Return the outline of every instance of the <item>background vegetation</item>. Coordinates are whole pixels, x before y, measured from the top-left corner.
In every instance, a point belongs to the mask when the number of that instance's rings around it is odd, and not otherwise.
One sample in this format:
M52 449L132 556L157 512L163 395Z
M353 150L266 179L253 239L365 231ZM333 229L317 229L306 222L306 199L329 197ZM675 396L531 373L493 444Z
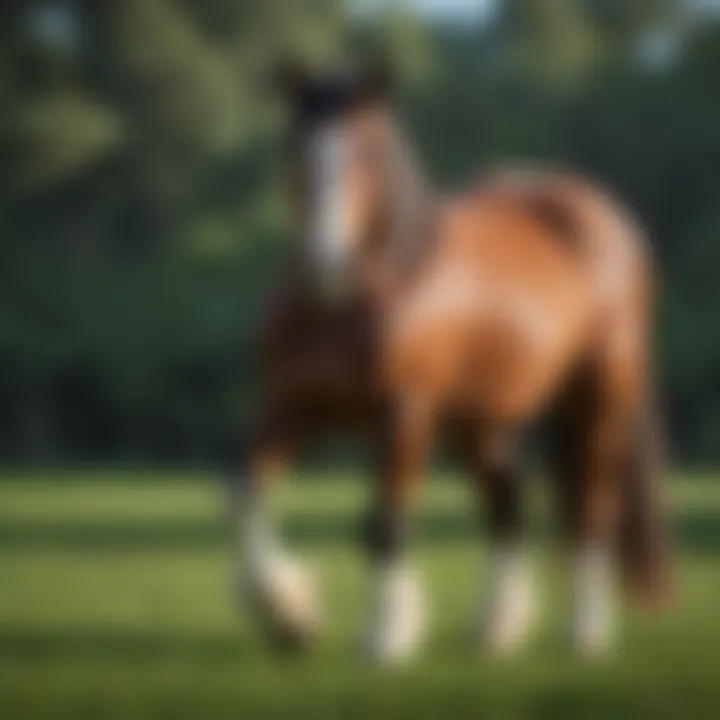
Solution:
M332 0L5 0L0 8L0 456L7 460L213 460L237 431L253 391L245 344L286 238L281 201L281 115L266 86L269 69L279 54L294 47L321 59L382 49L398 64L401 112L439 188L449 189L468 181L488 163L510 158L552 161L597 177L619 193L647 224L661 271L660 372L675 450L685 462L720 461L720 333L715 331L720 305L720 102L716 79L720 60L720 17L715 3L662 0L509 0L487 4L487 12L431 20L418 11L393 9L399 3L354 3L349 7Z

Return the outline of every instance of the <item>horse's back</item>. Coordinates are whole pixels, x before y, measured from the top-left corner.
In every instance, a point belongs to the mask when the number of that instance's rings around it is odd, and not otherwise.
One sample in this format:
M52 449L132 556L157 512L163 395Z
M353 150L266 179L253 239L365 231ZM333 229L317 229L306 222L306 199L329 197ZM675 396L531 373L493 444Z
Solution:
M560 246L564 252L577 257L579 270L595 314L595 350L599 353L616 353L615 347L622 345L622 354L631 356L638 367L644 365L652 301L651 293L653 280L649 245L642 229L637 221L621 202L596 183L567 173L535 171L523 174L500 173L494 185L499 196L509 196L541 225L548 229L546 240Z
M424 278L401 306L401 324L405 338L399 343L404 361L397 364L397 378L414 378L424 369L428 381L465 402L480 405L486 414L509 417L531 415L581 358L600 344L599 334L623 326L623 333L640 347L644 320L646 274L639 231L617 203L591 184L568 175L535 172L497 174L463 195L449 200L441 213L439 249Z
M604 286L611 279L617 287L621 282L636 283L648 275L648 250L643 231L636 220L623 204L597 183L564 171L535 169L500 168L491 172L479 182L475 189L477 201L484 203L504 203L514 212L524 213L545 229L547 238L580 258L587 272ZM600 291L607 292L607 286Z

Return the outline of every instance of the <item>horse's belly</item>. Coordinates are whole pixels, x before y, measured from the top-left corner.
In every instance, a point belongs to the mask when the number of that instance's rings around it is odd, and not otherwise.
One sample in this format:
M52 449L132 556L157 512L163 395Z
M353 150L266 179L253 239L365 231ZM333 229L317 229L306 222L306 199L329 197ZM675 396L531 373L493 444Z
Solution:
M489 356L477 364L475 373L464 378L456 402L474 410L481 416L495 418L502 421L520 421L536 415L547 400L555 394L563 378L572 368L571 356L528 352L521 354L503 354L495 357Z
M583 295L575 295L573 303L561 302L557 298L529 292L508 294L473 304L469 292L467 298L456 291L457 303L424 308L409 317L413 322L398 326L391 355L394 385L407 391L428 392L453 410L503 421L516 420L535 414L546 399L559 385L583 345L590 323L588 306Z
M580 304L570 311L561 311L538 302L532 316L520 322L504 323L485 331L481 329L476 339L470 371L464 379L463 393L483 414L511 420L521 420L537 414L545 403L556 394L564 379L575 367L579 356L585 347L589 322L586 313Z

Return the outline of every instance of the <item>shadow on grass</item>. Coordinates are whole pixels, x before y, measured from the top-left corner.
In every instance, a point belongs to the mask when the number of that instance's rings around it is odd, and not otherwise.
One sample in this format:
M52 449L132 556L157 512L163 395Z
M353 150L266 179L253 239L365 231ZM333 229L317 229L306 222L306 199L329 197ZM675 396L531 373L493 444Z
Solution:
M186 658L205 664L223 664L240 662L247 657L257 662L259 648L248 638L227 632L188 634L179 635L159 632L103 628L20 628L0 627L0 660L27 661L89 661L153 662Z
M221 550L229 546L230 528L219 516L216 522L212 518L181 520L138 521L129 517L125 520L97 522L90 520L79 523L44 521L13 520L0 522L0 550L21 551L31 550L112 552L117 551L176 551ZM324 512L307 512L287 515L282 521L282 532L289 542L301 547L338 547L362 542L362 512L354 513L341 512L334 516ZM449 509L427 512L417 521L415 535L418 543L436 546L447 543L469 542L484 535L484 529L470 510L466 512ZM713 509L680 512L673 517L672 526L675 542L685 551L698 556L720 556L720 511ZM533 523L530 532L532 537L542 534L541 523Z

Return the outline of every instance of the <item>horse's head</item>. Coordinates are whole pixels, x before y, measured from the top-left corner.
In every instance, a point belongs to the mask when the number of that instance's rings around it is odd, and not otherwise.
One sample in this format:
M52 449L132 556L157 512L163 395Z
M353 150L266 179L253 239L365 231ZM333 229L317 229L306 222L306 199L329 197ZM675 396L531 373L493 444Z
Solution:
M403 159L403 148L389 112L390 79L387 70L380 66L352 72L310 73L295 63L285 65L279 74L281 85L292 111L291 160L293 206L303 252L308 268L326 299L332 300L348 291L358 279L359 273L386 237L398 204L399 189L407 186L407 163Z

